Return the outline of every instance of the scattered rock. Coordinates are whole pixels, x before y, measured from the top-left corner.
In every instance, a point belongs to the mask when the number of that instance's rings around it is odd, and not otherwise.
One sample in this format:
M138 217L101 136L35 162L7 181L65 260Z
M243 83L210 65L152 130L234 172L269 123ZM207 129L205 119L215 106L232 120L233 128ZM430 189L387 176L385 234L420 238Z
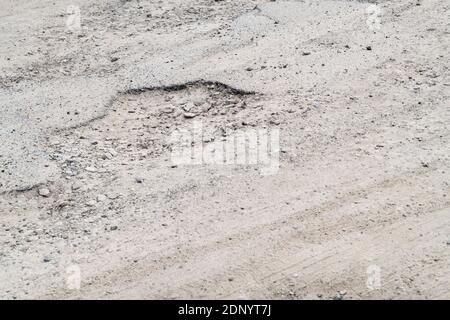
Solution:
M91 200L87 202L86 205L90 207L94 206L98 203L94 200Z
M137 183L143 183L144 182L144 178L140 177L136 177L135 180Z
M345 295L348 293L344 290L345 291L339 291L335 296L333 299L334 300L343 300Z
M77 181L73 183L72 186L72 190L78 190L83 187L83 183L81 181Z
M192 103L196 106L200 106L204 104L205 101L204 100L202 97L193 97L192 99Z
M120 195L116 193L108 193L107 195L108 199L113 200L118 199Z
M182 108L184 111L189 112L193 109L195 108L195 106L193 102L187 102L189 103L185 103Z
M49 143L50 146L55 146L60 144L61 143L57 138L53 137L51 138L50 138L48 143Z
M49 197L50 195L50 190L47 188L40 188L38 191L39 195L43 197Z
M163 108L162 107L162 112L168 114L173 113L175 109L173 106L167 106Z
M277 119L271 119L270 122L270 124L275 125L279 125L280 123L281 122Z
M343 300L343 296L338 293L333 297L333 300Z
M183 115L185 118L193 118L197 116L197 114L192 112L184 112Z

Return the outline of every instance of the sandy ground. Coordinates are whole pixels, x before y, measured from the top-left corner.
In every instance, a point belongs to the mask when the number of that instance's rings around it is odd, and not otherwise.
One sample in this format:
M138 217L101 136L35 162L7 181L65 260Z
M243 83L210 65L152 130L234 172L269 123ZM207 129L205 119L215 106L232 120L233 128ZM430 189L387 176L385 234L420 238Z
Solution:
M0 258L0 299L132 298L425 299L450 299L450 167L449 42L450 0L347 1L189 0L137 1L0 0ZM265 142L244 144L244 162L238 162L239 137L256 133L268 133L270 164L260 157L252 163L250 154ZM174 139L174 134L200 126L202 130L193 152L204 156L189 163L182 162L174 151L191 144ZM236 141L230 158L222 163L206 160L205 149L215 154L231 141Z

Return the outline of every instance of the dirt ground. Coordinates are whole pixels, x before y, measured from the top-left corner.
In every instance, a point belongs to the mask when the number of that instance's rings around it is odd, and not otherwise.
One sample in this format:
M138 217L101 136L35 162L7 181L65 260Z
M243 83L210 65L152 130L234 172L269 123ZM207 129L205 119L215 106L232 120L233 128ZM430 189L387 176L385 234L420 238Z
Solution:
M101 0L0 0L0 266L0 298L5 299L154 299L159 298L266 299L450 299L450 128L449 79L450 0L345 1L335 0L295 1L241 0ZM176 133L191 132L200 126L201 133L197 140L176 140ZM182 158L175 150L190 150L192 157ZM243 162L238 160L244 140ZM226 157L211 158L225 150Z

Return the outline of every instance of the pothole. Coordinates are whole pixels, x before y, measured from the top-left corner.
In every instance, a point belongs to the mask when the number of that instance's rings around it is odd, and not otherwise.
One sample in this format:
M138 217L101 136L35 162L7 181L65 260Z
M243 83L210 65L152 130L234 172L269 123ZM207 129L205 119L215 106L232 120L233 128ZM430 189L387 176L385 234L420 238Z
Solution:
M272 114L269 108L274 101L268 101L260 94L238 90L220 83L206 82L195 82L183 85L160 88L145 88L120 94L103 117L95 119L81 126L57 132L47 140L51 160L60 168L61 178L44 186L38 186L19 194L11 195L18 206L31 207L42 213L41 221L43 226L52 225L54 231L50 236L56 239L67 239L74 243L89 242L91 238L103 232L113 232L128 215L133 215L134 219L148 220L148 209L154 221L175 219L174 212L179 211L178 204L182 198L196 192L198 185L219 183L220 179L213 175L205 174L203 165L194 170L185 167L171 170L171 145L169 137L176 130L190 127L196 122L202 122L205 129L204 140L208 143L224 138L241 129L266 126ZM191 172L198 172L197 178L190 178ZM155 224L154 229L159 231L160 225ZM47 188L44 192L37 187ZM259 174L252 169L251 174ZM172 199L168 205L167 199Z
M112 229L126 214L135 214L136 219L148 219L147 210L151 210L152 219L175 219L174 213L180 210L178 206L203 184L214 185L220 182L226 170L235 168L250 176L259 175L260 166L214 166L214 173L209 172L208 164L199 166L174 166L171 158L173 147L170 138L172 133L183 128L191 128L196 123L201 122L204 129L202 140L207 146L224 140L243 130L254 130L271 127L270 120L276 117L283 119L283 115L274 112L280 105L260 94L238 90L220 83L206 82L195 82L183 85L159 88L146 88L122 93L115 100L106 114L81 126L57 132L47 140L51 160L60 168L61 177L52 183L44 184L45 192L36 187L13 197L25 207L31 205L44 213L45 223L62 226L57 232L57 238L83 239L87 236ZM166 199L172 199L169 205ZM89 234L82 230L91 230Z
M144 160L150 163L165 161L170 157L171 146L168 137L176 130L190 127L195 122L201 122L204 128L203 141L208 142L227 136L237 130L267 122L267 115L263 111L265 102L262 95L235 89L220 83L206 82L195 82L184 85L160 88L152 88L133 90L120 95L112 105L107 115L84 126L63 132L57 137L49 138L49 144L53 150L52 159L58 162L65 177L72 177L85 173L107 173L117 167L125 167Z

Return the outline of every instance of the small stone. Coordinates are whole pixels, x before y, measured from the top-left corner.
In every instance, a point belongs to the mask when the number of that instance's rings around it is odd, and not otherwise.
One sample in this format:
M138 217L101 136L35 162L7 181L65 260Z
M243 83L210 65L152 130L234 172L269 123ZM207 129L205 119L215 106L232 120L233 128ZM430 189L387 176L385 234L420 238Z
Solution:
M77 182L74 182L72 186L72 190L74 190L74 191L79 189L83 187L83 183L79 181L75 181Z
M200 106L204 103L204 99L201 97L193 97L191 100L194 105L196 106Z
M119 229L118 228L118 226L111 226L110 229L112 231Z
M57 138L50 138L49 141L49 145L53 146L58 145L61 143Z
M333 299L334 300L342 300L343 298L343 296L339 293L337 293Z
M185 103L182 107L183 110L187 112L191 112L189 111L192 110L194 107L195 109L195 106L193 102L187 102L189 103Z
M344 290L338 292L337 293L333 299L336 300L343 300L345 295L348 293Z
M119 198L120 195L116 193L108 193L107 196L110 200L114 200Z
M40 188L38 191L39 195L43 197L49 197L50 195L50 190L47 188Z
M113 57L109 60L112 62L115 62L119 60L119 58L117 57Z
M372 49L372 47L371 46L367 46L366 49L366 50L371 51Z
M96 201L95 200L91 200L87 202L86 205L91 207L96 205Z
M97 200L98 202L102 202L106 200L107 198L105 195L101 194L97 196Z
M44 257L43 260L43 262L47 263L51 261L50 257Z
M175 109L174 108L173 106L167 106L163 108L162 107L162 112L168 114L173 113Z
M89 172L97 172L97 169L94 167L88 166L90 167L86 167L85 170Z
M135 180L137 183L143 183L144 182L144 178L138 177L136 177Z
M281 122L277 119L272 119L268 122L270 122L270 124L275 125L279 125L280 123Z
M193 118L197 116L197 114L192 112L184 112L183 115L185 118Z
M210 142L214 140L214 136L213 135L208 133L204 133L202 139L203 142Z

